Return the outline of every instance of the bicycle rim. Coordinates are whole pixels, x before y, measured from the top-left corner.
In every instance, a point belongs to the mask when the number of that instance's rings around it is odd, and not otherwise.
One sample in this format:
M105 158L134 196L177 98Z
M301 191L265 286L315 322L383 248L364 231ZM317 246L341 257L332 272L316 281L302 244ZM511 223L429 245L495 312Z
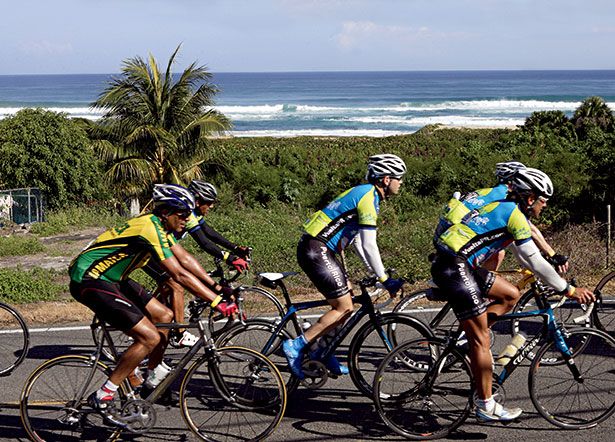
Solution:
M22 392L20 402L20 418L30 438L35 441L87 441L114 440L120 436L120 430L105 426L101 416L94 412L86 403L87 396L105 382L111 370L99 361L92 381L89 384L82 399L77 402L76 397L92 369L92 360L87 356L69 355L52 359L43 363L28 377ZM125 397L125 392L121 389L117 391L120 397Z
M26 356L29 346L29 332L26 324L19 312L6 304L0 303L0 376L7 375L18 366L19 366Z
M470 412L473 387L471 372L468 361L456 352L436 359L433 354L440 354L444 351L443 341L435 339L416 339L408 342L398 347L384 359L376 374L374 384L374 399L378 413L386 425L396 433L408 439L419 440L437 439L446 436L460 426L467 418ZM454 363L450 361L447 367L443 367L445 356L447 360L455 359Z
M553 342L548 342L537 351L537 358L533 361L529 374L530 397L535 407L546 420L559 427L569 429L581 429L590 428L605 420L615 412L615 343L615 339L600 331L593 329L580 329L570 333L565 339L569 346L574 346L576 342L583 342L582 349L575 352L573 360L583 380L576 380L567 364L548 365L539 362L542 358L561 357Z
M207 441L255 441L265 439L276 429L284 414L286 403L286 392L281 375L273 363L260 354L252 350L239 347L225 347L220 349L210 358L203 357L191 366L183 379L180 391L180 407L185 421L191 430L200 438Z
M594 291L596 293L600 293L593 313L595 322L597 327L615 337L615 272L611 272L599 282Z

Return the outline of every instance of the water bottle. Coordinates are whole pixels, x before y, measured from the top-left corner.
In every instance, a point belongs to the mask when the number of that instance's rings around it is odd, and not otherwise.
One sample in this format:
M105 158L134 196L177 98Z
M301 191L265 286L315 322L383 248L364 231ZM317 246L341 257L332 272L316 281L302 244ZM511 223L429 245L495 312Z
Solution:
M495 362L500 365L505 365L509 363L511 359L516 355L519 349L523 346L527 339L525 335L521 333L516 333L513 337L510 342L498 356Z
M309 329L312 325L310 321L306 319L303 319L303 321L301 325L303 332L304 332Z
M159 365L149 372L148 377L145 383L149 388L154 388L161 383L163 379L169 374L172 369L163 362L162 361Z

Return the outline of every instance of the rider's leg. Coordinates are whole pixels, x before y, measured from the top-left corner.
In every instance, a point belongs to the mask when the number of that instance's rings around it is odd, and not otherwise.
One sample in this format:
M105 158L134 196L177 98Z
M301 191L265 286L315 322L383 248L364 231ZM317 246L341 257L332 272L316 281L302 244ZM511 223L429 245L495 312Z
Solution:
M490 336L487 324L487 313L461 321L461 325L468 339L470 363L476 386L476 391L478 398L484 400L490 397L492 392L492 388L493 362L490 347Z
M169 308L165 306L153 297L145 306L146 312L152 323L170 323L173 318L173 312ZM160 338L158 343L150 354L148 365L148 369L154 369L162 360L163 355L166 348L169 329L162 328L157 330L160 336Z
M487 310L489 326L493 325L494 320L493 316L499 316L505 314L513 309L515 305L518 301L521 295L517 287L505 279L500 276L495 276L491 286L486 292L487 293L487 297L493 301L488 305Z
M307 341L312 342L344 322L353 311L353 306L352 299L350 294L347 294L335 299L328 299L329 304L331 305L332 309L319 318L317 322L308 329L304 334Z

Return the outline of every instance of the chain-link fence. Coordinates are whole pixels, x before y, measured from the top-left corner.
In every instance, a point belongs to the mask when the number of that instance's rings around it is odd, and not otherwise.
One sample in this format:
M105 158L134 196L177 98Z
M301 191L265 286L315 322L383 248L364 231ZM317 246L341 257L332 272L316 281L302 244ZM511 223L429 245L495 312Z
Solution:
M23 224L44 221L44 204L42 192L37 188L21 188L19 189L14 189L0 190L0 224L8 224L12 223L19 224Z

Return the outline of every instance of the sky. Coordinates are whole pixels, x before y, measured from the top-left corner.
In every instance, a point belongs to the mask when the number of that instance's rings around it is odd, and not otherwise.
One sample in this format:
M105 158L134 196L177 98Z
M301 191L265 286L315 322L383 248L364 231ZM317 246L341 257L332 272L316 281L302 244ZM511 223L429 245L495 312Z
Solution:
M162 65L178 45L182 44L176 71L195 61L214 72L347 71L426 70L615 69L615 2L610 0L260 0L1 0L2 12L0 19L0 75L17 74L115 73L120 71L122 59L153 54Z

